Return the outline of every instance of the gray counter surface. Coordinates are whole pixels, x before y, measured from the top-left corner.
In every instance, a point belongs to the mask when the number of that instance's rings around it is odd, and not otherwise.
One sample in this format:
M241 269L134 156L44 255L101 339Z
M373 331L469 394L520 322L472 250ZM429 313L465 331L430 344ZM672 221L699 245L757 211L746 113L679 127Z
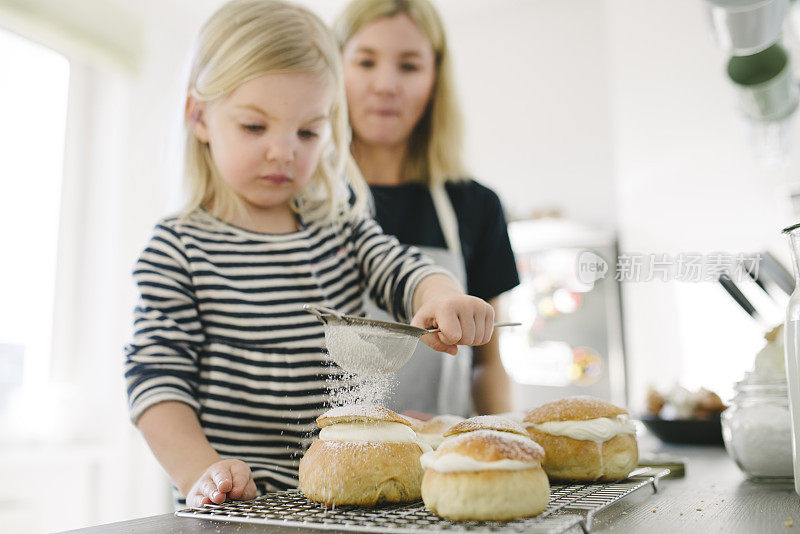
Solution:
M790 533L800 531L800 500L790 483L768 484L751 482L745 478L721 446L664 446L658 451L685 459L686 473L684 478L661 479L657 493L644 489L613 505L595 516L592 533L706 533L717 532L751 534L774 533ZM332 531L195 520L167 514L70 531L74 534L126 533L159 534L247 534L254 533L299 534L320 534Z

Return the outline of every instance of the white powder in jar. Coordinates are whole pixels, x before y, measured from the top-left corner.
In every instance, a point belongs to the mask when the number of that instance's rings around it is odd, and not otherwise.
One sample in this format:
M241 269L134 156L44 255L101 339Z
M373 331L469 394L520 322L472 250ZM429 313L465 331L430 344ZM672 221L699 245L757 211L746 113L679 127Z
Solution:
M734 412L726 415L725 443L729 453L745 473L752 477L779 478L793 476L792 444L791 420L788 406L764 403L759 405L736 406Z

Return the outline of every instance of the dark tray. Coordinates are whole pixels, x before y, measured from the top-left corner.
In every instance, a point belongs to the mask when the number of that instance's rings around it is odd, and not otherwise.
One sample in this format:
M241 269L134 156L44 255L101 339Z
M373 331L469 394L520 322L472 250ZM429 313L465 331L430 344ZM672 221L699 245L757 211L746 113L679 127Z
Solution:
M651 432L664 442L680 444L696 444L723 445L721 423L719 417L708 419L681 419L671 420L649 417L641 417L641 421Z

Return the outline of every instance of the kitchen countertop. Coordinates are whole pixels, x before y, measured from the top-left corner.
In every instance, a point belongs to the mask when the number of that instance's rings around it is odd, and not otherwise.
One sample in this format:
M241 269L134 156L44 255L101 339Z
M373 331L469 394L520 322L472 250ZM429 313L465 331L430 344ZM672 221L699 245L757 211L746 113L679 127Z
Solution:
M745 478L721 446L657 446L641 448L683 458L686 465L686 477L662 479L656 494L646 487L596 515L592 527L592 533L705 533L717 532L751 534L786 533L800 531L800 499L790 483L768 484L751 482ZM252 533L299 534L318 534L332 532L323 530L209 521L175 517L169 514L150 517L70 531L74 534L124 533L161 534L248 534ZM582 532L577 527L569 532Z

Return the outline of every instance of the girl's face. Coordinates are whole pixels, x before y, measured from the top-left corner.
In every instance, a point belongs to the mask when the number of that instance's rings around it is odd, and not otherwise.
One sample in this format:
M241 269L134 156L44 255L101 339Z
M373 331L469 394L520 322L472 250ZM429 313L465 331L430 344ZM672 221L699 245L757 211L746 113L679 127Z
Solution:
M349 39L343 49L345 83L351 124L356 139L370 145L394 146L407 143L413 129L419 121L428 106L436 76L434 53L431 44L425 35L407 15L401 14L393 17L381 18L369 23Z
M325 142L330 133L329 114L334 96L333 88L315 75L306 73L272 73L244 82L226 97L213 102L199 102L190 97L187 109L194 133L201 141L209 143L213 160L222 178L245 202L248 209L258 212L266 212L288 208L292 198L307 185L316 168Z

